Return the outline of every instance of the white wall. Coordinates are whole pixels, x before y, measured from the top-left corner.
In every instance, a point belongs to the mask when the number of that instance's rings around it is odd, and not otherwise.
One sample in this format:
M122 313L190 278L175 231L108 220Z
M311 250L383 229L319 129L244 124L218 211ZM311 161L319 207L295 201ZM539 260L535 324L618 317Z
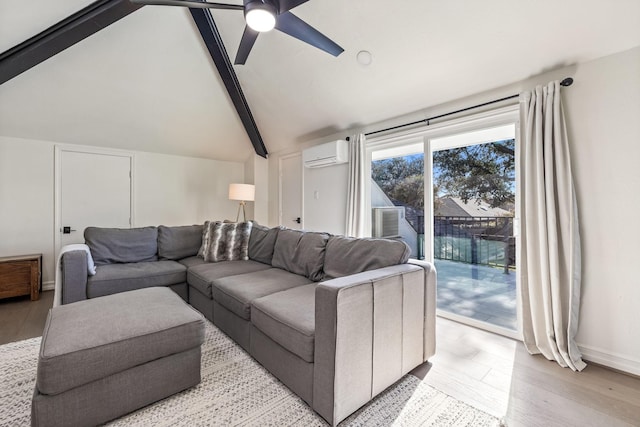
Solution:
M43 253L43 281L53 280L54 266L53 262L54 226L54 151L53 144L21 139L0 137L0 257L5 256L39 253Z
M249 184L255 184L255 160L254 156L250 156L244 163L244 175L242 183ZM255 201L253 202L247 202L245 207L246 213L248 219L255 219Z
M134 226L159 225L172 225L199 224L211 219L234 219L237 212L237 202L228 200L228 187L231 182L244 182L244 165L239 163L150 153L136 153L134 165Z
M268 160L257 155L254 155L254 183L256 187L256 193L254 205L254 214L253 218L259 223L267 226L269 222L269 204L270 200L269 187L269 164Z
M344 131L301 145L299 149L359 132L366 132L425 118L518 93L551 80L572 76L576 80L572 86L562 89L581 221L583 267L582 298L577 341L586 359L640 375L640 336L637 330L637 313L640 301L640 274L636 266L640 249L640 227L636 226L640 203L640 171L638 164L640 156L640 47L585 63L565 67L506 86L382 122ZM314 179L314 188L325 194L330 192L335 199L346 197L346 179L341 183L331 180ZM319 228L340 228L337 215L325 223L319 216L313 226ZM272 200L277 200L277 174L273 174L270 187ZM270 166L272 171L280 153L276 153ZM271 204L270 215L278 211ZM312 189L305 184L305 193ZM342 209L340 204L334 210Z
M640 207L640 170L638 164L640 160L640 47L632 50L584 64L576 68L574 85L565 91L565 109L571 146L572 164L580 212L583 255L583 289L579 332L577 338L586 358L640 375L640 334L636 323L640 300L640 277L637 266L640 253L640 228L637 224Z
M134 166L134 226L153 225L178 225L202 223L208 219L221 219L235 217L237 203L228 200L228 183L244 180L244 165L240 163L157 154L136 152ZM43 253L43 282L48 283L54 280L55 267L54 252L54 142L31 140L0 136L0 256L6 256L33 253Z
M304 181L303 196L304 228L308 230L321 231L343 235L345 231L347 202L346 197L346 184L348 180L348 163L318 168L309 168L303 167L303 177Z
M252 219L263 225L269 225L268 211L269 197L268 160L253 153L244 164L244 183L255 185L255 202L248 202L246 206L247 218Z

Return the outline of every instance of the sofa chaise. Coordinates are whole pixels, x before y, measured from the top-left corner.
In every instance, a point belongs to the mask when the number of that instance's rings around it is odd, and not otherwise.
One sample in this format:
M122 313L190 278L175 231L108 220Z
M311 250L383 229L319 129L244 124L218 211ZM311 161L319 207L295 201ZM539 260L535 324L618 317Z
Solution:
M275 227L269 228L253 223L247 242L247 259L206 262L202 244L209 241L208 231L212 224L205 225L127 229L87 228L84 237L97 268L95 276L88 275L87 252L78 250L64 253L61 258L61 304L152 286L166 286L172 289L242 347L332 425L338 423L435 353L436 272L432 264L408 259L410 250L404 242L384 239L358 239Z

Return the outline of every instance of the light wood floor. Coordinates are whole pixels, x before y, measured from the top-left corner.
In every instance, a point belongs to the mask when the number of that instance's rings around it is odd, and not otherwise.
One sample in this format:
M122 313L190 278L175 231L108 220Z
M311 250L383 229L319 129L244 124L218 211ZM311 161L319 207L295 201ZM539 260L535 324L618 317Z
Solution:
M629 376L590 363L580 374L563 368L541 356L530 356L520 342L441 318L437 319L437 352L428 365L419 367L414 373L435 388L441 391L504 420L509 427L563 426L587 427L640 426L640 378Z
M469 404L505 420L507 426L542 427L587 427L640 426L640 379L591 364L581 374L564 369L540 356L530 356L521 343L439 317L437 323L437 353L429 362L412 372L437 389ZM44 292L38 302L31 302L28 298L22 299L0 300L0 344L38 336L42 333L48 310L52 306L53 292Z
M0 299L0 344L22 340L35 337L42 335L48 311L52 307L54 291L47 291L40 294L40 299L36 301L31 301L29 296L4 299Z

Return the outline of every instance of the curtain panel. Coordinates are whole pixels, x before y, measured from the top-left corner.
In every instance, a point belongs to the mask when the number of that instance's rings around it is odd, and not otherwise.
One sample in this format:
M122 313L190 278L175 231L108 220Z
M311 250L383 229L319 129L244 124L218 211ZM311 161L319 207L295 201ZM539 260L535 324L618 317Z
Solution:
M365 148L366 138L364 134L358 134L350 138L349 147L349 168L347 198L346 224L345 235L352 237L365 237L365 170Z
M532 91L522 93L520 98L521 120L521 187L520 210L522 218L521 241L521 299L524 342L527 349L531 354L541 354L563 366L579 372L586 366L575 341L578 326L581 285L581 252L577 204L572 176L568 141L558 81L554 81L543 87L539 86Z

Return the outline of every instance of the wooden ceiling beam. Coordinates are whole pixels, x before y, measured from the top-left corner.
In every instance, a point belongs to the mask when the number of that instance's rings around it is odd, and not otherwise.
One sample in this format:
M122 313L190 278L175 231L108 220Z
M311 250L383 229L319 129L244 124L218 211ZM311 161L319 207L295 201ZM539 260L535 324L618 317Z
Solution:
M230 60L212 16L208 9L199 9L191 8L190 11L198 29L236 110L256 153L262 157L267 158L268 153L261 136Z
M27 40L0 54L0 85L73 45L121 19L143 6L134 4L127 0L99 0L86 7Z

